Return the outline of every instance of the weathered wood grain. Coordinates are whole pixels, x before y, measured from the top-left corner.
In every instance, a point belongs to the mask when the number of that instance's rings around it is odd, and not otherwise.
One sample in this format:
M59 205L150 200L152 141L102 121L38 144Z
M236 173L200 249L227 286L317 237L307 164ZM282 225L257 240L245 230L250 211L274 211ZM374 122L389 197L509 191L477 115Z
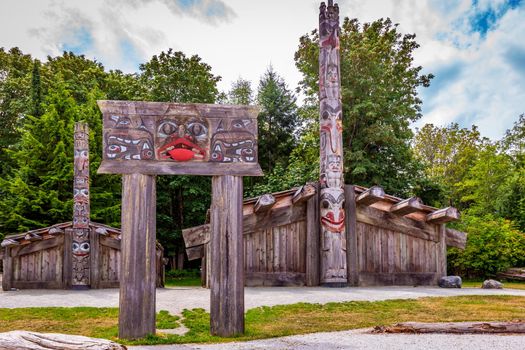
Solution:
M236 163L214 163L214 167L210 167L208 163L188 163L164 162L160 161L156 162L133 160L122 162L114 162L103 160L97 171L98 174L132 174L136 173L148 175L197 175L210 176L226 174L226 173L241 176L263 176L262 170L258 164L246 163L241 167L237 166Z
M21 246L16 247L11 249L11 256L18 256L30 254L39 251L53 248L59 245L64 245L64 236L57 236L57 237L36 242L27 245Z
M441 224L453 221L455 221L459 220L460 216L459 212L456 208L452 207L448 207L446 208L440 209L431 213L430 213L426 216L426 220L428 223L435 224Z
M446 236L446 242L447 246L449 246L456 247L461 249L465 249L467 240L467 233L456 230L450 228L446 228L445 232Z
M87 349L108 350L125 350L126 347L117 343L103 339L92 338L81 336L52 333L41 333L25 331L10 331L12 332L0 333L0 349L5 350L83 350Z
M383 327L376 327L372 333L403 333L420 334L424 333L455 334L520 334L525 333L525 322L458 322L436 323L406 322L397 324L393 326Z
M275 197L271 194L265 194L261 196L260 196L257 201L254 205L253 210L254 213L256 213L260 214L266 212L272 208L272 207L276 202L276 201Z
M406 199L395 204L390 207L390 212L396 215L400 215L402 216L415 212L420 211L422 208L422 204L423 204L420 198L418 197L412 197L407 199Z
M90 252L90 265L91 263L90 272L91 276L90 277L90 287L94 289L100 288L100 274L101 266L99 262L100 258L100 234L96 230L92 228L90 234L90 241L91 245Z
M156 232L156 192L154 176L137 174L123 175L122 198L122 227L121 260L120 292L119 305L119 338L130 339L142 338L149 334L155 334L155 306L156 268L155 264Z
M356 201L358 204L365 205L370 205L380 201L384 199L385 197L385 193L383 188L379 186L374 186L357 196Z
M242 194L243 190L242 177L226 175L224 176L213 176L212 181L211 235L210 243L211 251L211 266L210 285L211 289L210 314L210 330L212 335L227 336L233 336L244 333L244 271Z
M7 291L11 290L12 286L13 272L13 259L11 256L11 251L10 253L11 248L7 247L6 246L3 261L3 267L2 286L2 290Z
M358 284L359 265L358 258L359 251L358 251L357 228L357 214L354 185L345 185L345 201L346 205L345 209L346 231L347 257L348 279L348 284L351 286L357 286Z
M317 189L315 185L311 183L309 183L300 187L294 194L292 198L292 204L298 204L306 201L317 193Z
M316 194L311 197L307 202L306 217L306 223L305 270L306 268L305 282L307 286L317 286L320 282L320 272L319 268L320 264L320 233L319 226L320 228L319 209L319 197L317 188L320 184L316 183Z

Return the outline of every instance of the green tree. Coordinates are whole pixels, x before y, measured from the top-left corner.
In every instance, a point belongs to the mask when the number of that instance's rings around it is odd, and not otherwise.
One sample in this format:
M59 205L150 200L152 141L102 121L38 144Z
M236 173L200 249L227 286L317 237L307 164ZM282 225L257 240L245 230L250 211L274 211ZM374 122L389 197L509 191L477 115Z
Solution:
M481 151L489 145L489 140L481 136L476 126L473 125L470 129L466 128L460 128L457 123L453 123L445 127L439 127L432 124L427 124L417 131L413 143L413 150L416 157L424 166L426 176L438 184L442 189L442 197L440 205L451 205L449 204L465 207L465 200L462 206L460 187L456 185L464 180L469 170L473 167L477 160Z
M232 83L232 86L228 94L228 102L232 104L245 105L252 105L254 102L253 91L251 86L251 82L242 78L238 78L235 82Z
M12 158L17 162L17 166L12 175L0 181L0 190L4 195L0 203L1 229L4 233L23 231L71 220L72 210L73 150L73 123L78 117L78 108L62 82L59 82L53 94L49 96L49 103L44 113L40 118L34 117L29 117L24 126L19 147L12 154Z
M387 191L402 195L406 194L415 188L421 176L420 168L413 158L410 143L413 133L408 126L421 117L421 102L416 89L429 86L432 74L422 75L420 66L413 66L413 52L419 47L413 34L402 35L389 19L380 19L372 23L359 24L358 20L345 18L340 31L341 65L341 77L343 108L345 179L347 183L366 185L381 184ZM310 101L317 102L319 69L318 64L318 32L315 30L301 37L299 47L295 55L296 66L303 75L300 87Z
M149 62L140 65L140 81L145 90L143 98L149 100L179 102L214 103L219 93L217 88L217 84L221 78L211 73L211 66L203 62L199 56L195 55L187 58L184 53L170 49L166 52L161 52L158 56L154 55Z
M259 83L256 100L261 109L258 119L259 141L258 150L259 162L264 172L271 172L274 167L279 163L286 167L289 155L295 144L295 134L299 121L296 99L292 91L289 90L284 80L270 66L261 78Z
M187 57L181 52L175 52L170 49L152 57L150 61L140 66L139 82L144 92L140 98L152 101L157 101L187 103L214 103L219 95L217 84L221 77L211 74L211 67L205 63L197 56ZM169 176L158 176L157 181L157 236L166 249L167 255L172 255L179 247L183 247L181 229L203 223L210 204L211 182L209 177Z
M28 55L23 54L18 48L13 48L7 51L4 48L0 48L0 161L2 165L0 172L0 176L7 175L14 164L7 154L8 149L12 148L18 142L20 135L18 130L25 115L30 112L30 106L31 74L33 62L32 58Z

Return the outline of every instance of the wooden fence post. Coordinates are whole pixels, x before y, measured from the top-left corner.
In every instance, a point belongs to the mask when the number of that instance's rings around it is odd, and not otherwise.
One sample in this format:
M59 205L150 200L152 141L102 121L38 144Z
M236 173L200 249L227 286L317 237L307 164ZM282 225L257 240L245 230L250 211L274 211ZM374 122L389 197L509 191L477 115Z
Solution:
M211 321L210 326L211 334L221 336L232 336L244 333L244 261L243 236L243 215L242 211L243 199L243 188L242 177L238 176L226 175L222 176L213 176L212 181L211 232L210 242L211 260L207 262L211 264L211 271L210 282L211 292L210 317Z
M345 208L346 232L347 256L348 278L348 284L351 286L358 286L359 280L359 273L357 243L357 217L354 186L352 185L345 185L345 202L346 206Z
M119 338L128 339L142 338L149 334L155 334L156 266L156 186L155 175L123 174L122 201L122 227L120 285L119 324Z
M319 246L320 238L319 200L319 183L316 183L316 194L307 201L306 236L306 267L306 279L305 284L308 286L318 286L320 283L320 260L321 256Z
M3 268L2 285L2 290L7 291L11 290L12 284L13 274L12 261L11 252L11 248L7 247L3 249L5 249L3 261Z

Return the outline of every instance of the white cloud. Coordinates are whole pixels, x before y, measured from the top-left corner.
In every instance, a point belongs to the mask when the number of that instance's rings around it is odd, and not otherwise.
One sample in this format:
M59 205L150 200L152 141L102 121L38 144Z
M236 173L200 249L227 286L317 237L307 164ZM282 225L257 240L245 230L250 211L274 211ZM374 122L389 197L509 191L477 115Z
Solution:
M224 77L219 87L226 91L239 76L253 81L256 88L260 76L270 63L286 80L291 87L295 87L301 77L294 64L293 55L298 46L299 37L317 27L319 0L256 1L236 0L119 0L112 1L48 0L31 1L2 0L0 4L0 46L9 47L17 46L43 60L48 55L59 55L63 49L75 47L89 58L95 58L108 68L135 71L138 63L147 61L151 56L169 48L183 51L188 55L197 54L213 67L213 72ZM424 66L424 72L434 72L436 76L431 88L422 90L424 101L424 118L418 123L431 122L442 125L456 120L465 127L472 123L478 124L483 135L498 139L525 110L525 77L524 6L509 11L504 0L479 0L474 7L471 0L339 0L341 16L356 17L362 22L369 22L381 17L389 17L399 24L403 33L417 33L416 40L422 45L415 53L415 64ZM474 22L496 24L485 34L473 29ZM478 16L489 10L493 11L495 18Z

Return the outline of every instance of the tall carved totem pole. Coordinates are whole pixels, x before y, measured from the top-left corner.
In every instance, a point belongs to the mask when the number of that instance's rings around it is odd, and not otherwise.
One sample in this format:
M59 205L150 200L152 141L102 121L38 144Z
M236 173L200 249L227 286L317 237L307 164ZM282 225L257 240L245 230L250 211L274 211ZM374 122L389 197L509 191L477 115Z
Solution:
M72 236L72 259L71 264L72 268L71 283L72 287L88 287L90 283L90 237L89 232L90 212L89 189L89 129L86 123L79 122L75 124L74 137L74 197L73 226L70 233Z
M320 122L320 203L321 231L321 284L331 286L345 286L347 282L347 269L345 227L343 161L342 128L342 106L340 86L339 19L339 10L338 5L329 0L327 6L323 1L320 6L319 25L319 41L320 49L319 56Z

